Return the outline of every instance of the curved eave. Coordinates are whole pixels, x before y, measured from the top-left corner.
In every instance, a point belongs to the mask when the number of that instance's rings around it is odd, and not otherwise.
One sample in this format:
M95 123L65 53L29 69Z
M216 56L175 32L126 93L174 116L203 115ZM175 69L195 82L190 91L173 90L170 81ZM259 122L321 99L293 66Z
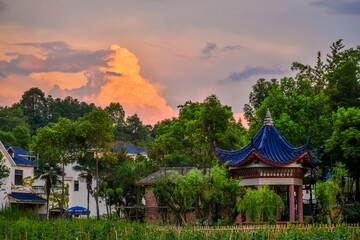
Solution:
M230 164L227 166L232 167L239 167L243 165L248 162L254 156L262 162L269 165L274 166L280 167L284 166L289 165L300 160L309 154L307 153L309 152L305 152L294 159L291 159L293 160L282 163L275 163L269 160L262 156L258 153L254 151L252 151L247 157L235 164Z

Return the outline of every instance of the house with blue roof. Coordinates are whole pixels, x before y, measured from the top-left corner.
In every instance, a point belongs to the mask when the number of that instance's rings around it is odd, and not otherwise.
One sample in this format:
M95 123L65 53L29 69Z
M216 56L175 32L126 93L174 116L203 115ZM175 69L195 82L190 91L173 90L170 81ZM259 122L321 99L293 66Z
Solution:
M26 208L37 209L39 214L46 214L46 200L42 197L33 193L33 190L31 184L26 184L26 180L30 180L34 178L34 170L37 166L37 163L33 161L34 156L30 153L21 148L13 146L4 146L0 140L0 151L2 155L3 161L7 168L9 168L10 172L8 177L0 180L0 208L12 205L18 206L22 208Z
M310 142L309 138L303 146L295 147L284 138L274 125L269 109L267 110L264 122L262 127L246 146L237 150L225 150L215 146L216 153L219 160L228 167L230 173L234 178L241 179L240 184L244 186L262 188L263 185L269 185L275 192L281 196L284 201L287 212L287 216L281 216L280 211L278 214L278 220L284 220L292 222L303 222L303 179L309 168L315 164L314 159L310 157L308 147Z

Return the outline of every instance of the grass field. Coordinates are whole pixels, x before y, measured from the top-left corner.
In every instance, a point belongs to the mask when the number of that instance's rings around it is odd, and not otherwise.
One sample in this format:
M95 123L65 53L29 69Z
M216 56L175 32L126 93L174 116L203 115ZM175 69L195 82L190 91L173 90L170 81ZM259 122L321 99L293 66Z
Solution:
M63 240L70 239L160 239L252 239L314 239L318 240L327 239L360 239L360 230L359 225L341 225L337 226L321 225L288 225L283 227L264 225L243 227L239 226L209 227L188 226L184 227L161 226L136 222L101 220L98 221L90 219L56 220L37 220L26 218L22 218L10 220L0 215L0 239L34 239L59 239Z

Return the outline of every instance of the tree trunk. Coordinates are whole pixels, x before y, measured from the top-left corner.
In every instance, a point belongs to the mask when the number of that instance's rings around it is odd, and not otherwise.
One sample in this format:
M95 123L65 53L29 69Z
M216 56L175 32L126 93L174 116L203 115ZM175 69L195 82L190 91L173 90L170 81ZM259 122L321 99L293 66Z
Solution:
M96 208L97 220L101 219L100 218L99 207L99 200L98 202L99 194L99 162L96 150L95 152L96 164L96 192L95 196L96 204Z
M61 200L59 206L60 210L61 218L63 218L63 214L64 200L64 184L65 172L64 168L65 168L64 160L62 158L62 179L61 194Z
M49 194L47 194L46 203L46 219L49 219Z
M90 211L89 207L90 195L90 191L88 187L87 192L87 207L88 211ZM87 217L89 220L89 215L91 214L88 214Z

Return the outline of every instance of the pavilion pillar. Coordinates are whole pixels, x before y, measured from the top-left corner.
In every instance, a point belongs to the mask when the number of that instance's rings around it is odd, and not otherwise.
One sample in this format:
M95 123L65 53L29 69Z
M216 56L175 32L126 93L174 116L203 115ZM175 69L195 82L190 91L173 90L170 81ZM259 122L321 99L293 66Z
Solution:
M301 184L299 187L298 185L297 192L297 198L298 210L297 208L298 212L298 220L301 224L303 221L303 193L302 189L303 191L303 187Z
M262 185L258 185L257 187L259 191L261 191L263 187Z
M295 203L294 188L294 184L291 184L289 187L289 214L290 222L295 222Z

